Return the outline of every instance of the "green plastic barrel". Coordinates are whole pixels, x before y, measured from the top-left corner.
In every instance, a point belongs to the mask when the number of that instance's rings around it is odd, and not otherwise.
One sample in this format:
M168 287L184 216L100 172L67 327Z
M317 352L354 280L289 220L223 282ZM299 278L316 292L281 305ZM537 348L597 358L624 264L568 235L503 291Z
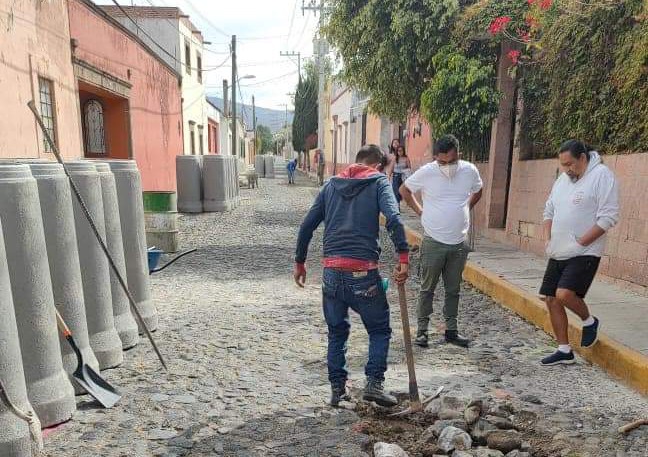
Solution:
M165 252L178 252L178 229L177 196L176 192L170 191L144 191L143 198L145 214L145 223L147 243L148 247L154 246L159 249Z

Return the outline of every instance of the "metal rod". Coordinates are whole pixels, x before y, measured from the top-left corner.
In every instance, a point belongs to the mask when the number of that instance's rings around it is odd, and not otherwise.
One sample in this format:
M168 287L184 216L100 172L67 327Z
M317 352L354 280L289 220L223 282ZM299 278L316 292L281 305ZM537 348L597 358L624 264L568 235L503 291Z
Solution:
M109 262L110 267L117 278L123 290L127 296L131 307L145 331L145 333L165 370L168 371L166 363L149 329L139 311L136 305L133 297L128 288L125 280L122 276L113 259L93 220L91 215L85 204L77 187L69 173L63 161L57 146L51 138L45 126L33 100L28 102L28 106L33 113L41 129L57 160L63 167L65 173L69 180L73 192L92 230Z

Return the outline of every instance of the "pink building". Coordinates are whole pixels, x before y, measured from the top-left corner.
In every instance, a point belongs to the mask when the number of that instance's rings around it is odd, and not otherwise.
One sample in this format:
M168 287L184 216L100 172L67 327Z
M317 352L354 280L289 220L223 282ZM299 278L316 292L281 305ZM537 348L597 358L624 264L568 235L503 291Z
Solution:
M72 63L78 89L78 105L81 118L82 144L83 155L87 157L135 158L141 171L144 190L175 190L175 156L183 152L180 76L170 65L156 55L143 41L89 0L68 0L68 7L70 34L72 46Z
M65 0L54 0L47 2L24 1L18 2L0 1L0 17L13 19L2 21L2 31L0 35L0 47L2 54L0 61L0 79L2 86L0 93L0 105L2 113L0 117L0 157L43 158L53 158L27 103L31 100L35 101L52 136L65 157L72 158L81 156L81 132L76 84L70 54L70 40L68 14Z

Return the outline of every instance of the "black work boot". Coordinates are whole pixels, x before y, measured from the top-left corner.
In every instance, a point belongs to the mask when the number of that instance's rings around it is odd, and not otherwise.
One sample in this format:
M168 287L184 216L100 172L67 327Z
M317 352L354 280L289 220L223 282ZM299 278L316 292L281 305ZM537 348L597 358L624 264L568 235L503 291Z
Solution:
M414 344L421 347L426 348L429 346L428 341L428 336L427 332L423 331L418 331L415 340L414 339Z
M385 393L382 382L372 379L368 379L363 395L363 400L370 402L374 402L381 406L386 407L390 407L395 406L399 403L395 397Z
M332 390L330 404L333 407L338 407L341 401L350 401L351 398L348 392L345 384L338 385L331 385L331 392Z
M470 340L466 338L461 335L455 330L445 330L445 342L456 345L462 347L466 348L470 345Z

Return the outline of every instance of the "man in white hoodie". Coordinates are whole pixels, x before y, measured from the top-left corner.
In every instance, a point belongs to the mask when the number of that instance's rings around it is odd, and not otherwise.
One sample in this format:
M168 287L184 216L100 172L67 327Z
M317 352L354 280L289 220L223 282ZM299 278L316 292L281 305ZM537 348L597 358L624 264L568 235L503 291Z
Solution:
M606 232L619 222L618 188L616 180L610 169L602 164L600 155L579 141L569 140L561 145L559 152L560 165L565 171L555 182L544 211L544 230L549 260L540 292L545 297L555 335L559 345L556 352L542 359L542 365L568 364L574 363L574 355L568 340L568 322L566 309L570 310L583 320L581 347L590 347L596 342L600 325L598 319L590 314L584 298L594 279L606 244Z

